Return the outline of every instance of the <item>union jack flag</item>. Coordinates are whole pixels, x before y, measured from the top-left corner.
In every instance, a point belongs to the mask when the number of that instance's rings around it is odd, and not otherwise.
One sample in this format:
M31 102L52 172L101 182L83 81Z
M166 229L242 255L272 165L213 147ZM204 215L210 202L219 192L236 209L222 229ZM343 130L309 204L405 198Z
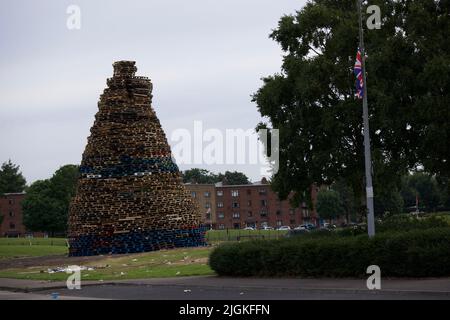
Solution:
M363 97L364 89L364 83L362 71L362 65L361 52L359 48L358 49L356 59L354 67L354 73L357 79L356 82L356 97L360 99L364 98Z

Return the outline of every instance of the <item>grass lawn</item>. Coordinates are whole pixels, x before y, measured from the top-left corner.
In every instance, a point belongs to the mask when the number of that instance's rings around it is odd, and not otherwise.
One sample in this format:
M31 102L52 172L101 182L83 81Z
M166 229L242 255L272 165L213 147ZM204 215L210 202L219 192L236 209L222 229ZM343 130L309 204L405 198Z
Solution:
M27 246L34 245L63 246L67 246L67 240L64 238L0 238L0 246L9 245L20 245Z
M65 254L68 252L67 247L63 246L36 245L29 246L21 245L0 245L0 259L12 258L27 257L32 257L45 256Z
M0 238L0 259L10 258L29 257L56 255L66 254L67 252L66 239L62 238Z
M94 268L94 270L85 270L81 271L82 280L142 279L146 278L188 276L199 275L209 275L214 273L207 264L209 255L212 247L202 247L200 248L183 248L135 254L109 256L93 261L85 260L81 265ZM11 278L41 280L66 280L69 275L63 272L48 273L48 268L57 267L56 265L41 265L23 268L12 268L0 270L0 278ZM71 264L69 257L58 267L66 267Z

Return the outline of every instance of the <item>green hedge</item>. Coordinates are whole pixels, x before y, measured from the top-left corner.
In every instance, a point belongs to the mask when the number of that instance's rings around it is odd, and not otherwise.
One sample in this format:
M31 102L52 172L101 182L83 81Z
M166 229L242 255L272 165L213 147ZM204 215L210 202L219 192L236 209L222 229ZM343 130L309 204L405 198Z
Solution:
M401 232L389 232L381 233L370 239L365 235L347 237L332 235L328 237L300 237L277 240L255 241L236 243L227 243L219 246L211 254L209 264L216 273L223 276L292 276L315 277L361 277L366 276L366 270L369 265L378 265L381 269L382 276L407 277L427 277L450 276L450 227Z

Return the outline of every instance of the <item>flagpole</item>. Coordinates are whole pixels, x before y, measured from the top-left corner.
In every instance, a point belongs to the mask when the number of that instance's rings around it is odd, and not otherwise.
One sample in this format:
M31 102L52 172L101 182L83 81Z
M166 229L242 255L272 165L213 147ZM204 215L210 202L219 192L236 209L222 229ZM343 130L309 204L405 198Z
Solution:
M367 214L368 236L371 237L375 235L374 210L374 199L372 181L372 168L371 153L370 140L369 119L368 115L367 92L367 87L365 67L365 59L364 36L362 21L362 0L357 0L358 4L359 20L359 36L362 66L363 82L363 118L365 165L366 187L366 198Z

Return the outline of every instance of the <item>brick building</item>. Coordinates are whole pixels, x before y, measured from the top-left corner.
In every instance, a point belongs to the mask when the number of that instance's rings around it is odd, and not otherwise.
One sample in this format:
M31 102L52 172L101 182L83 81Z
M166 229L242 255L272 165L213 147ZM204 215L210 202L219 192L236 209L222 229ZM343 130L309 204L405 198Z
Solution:
M280 201L277 195L270 187L270 186L264 178L261 182L247 185L228 185L216 184L215 190L216 212L216 229L222 229L231 228L235 229L249 227L260 228L266 226L276 228L282 226L296 227L304 223L310 223L317 224L317 216L315 210L309 210L305 203L300 207L295 208L291 206L289 200ZM311 196L314 204L315 202L317 189L313 188Z
M0 216L4 217L0 227L0 237L11 237L24 236L26 232L25 226L23 224L22 202L26 193L6 193L0 196Z
M216 215L215 188L214 184L189 184L185 184L186 189L189 190L192 197L196 202L203 220L203 223L209 228L216 229Z

